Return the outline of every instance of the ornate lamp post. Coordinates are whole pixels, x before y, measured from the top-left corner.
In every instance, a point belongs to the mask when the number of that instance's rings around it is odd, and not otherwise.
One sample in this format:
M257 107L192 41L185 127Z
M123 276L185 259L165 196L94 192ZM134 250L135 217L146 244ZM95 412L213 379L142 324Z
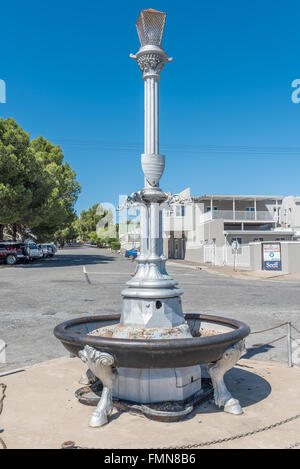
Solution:
M137 261L138 265L136 275L127 282L127 287L122 293L124 299L121 320L121 326L115 336L156 339L186 338L192 336L183 315L181 301L182 290L176 287L177 283L167 273L165 267L166 258L163 254L162 225L162 214L160 205L168 200L169 196L158 186L165 167L165 157L159 153L159 102L158 98L160 74L165 64L172 61L161 46L161 42L166 18L166 14L152 9L142 10L136 24L141 46L136 55L130 54L131 59L136 60L142 73L144 84L144 152L141 156L141 162L144 175L144 188L129 199L139 203L141 216L141 249ZM201 372L199 366L194 366L189 369L156 370L155 380L150 384L154 389L154 383L158 383L157 389L153 391L150 400L162 400L167 396L175 400L184 398L201 388ZM135 392L125 394L121 391L121 397L129 399L149 401L149 396L137 396ZM186 385L181 388L176 381L177 376L185 377L190 385ZM140 372L136 378L136 386L140 386ZM131 373L131 391L133 387L133 377ZM165 392L159 392L163 389L170 388ZM122 379L119 375L120 388Z

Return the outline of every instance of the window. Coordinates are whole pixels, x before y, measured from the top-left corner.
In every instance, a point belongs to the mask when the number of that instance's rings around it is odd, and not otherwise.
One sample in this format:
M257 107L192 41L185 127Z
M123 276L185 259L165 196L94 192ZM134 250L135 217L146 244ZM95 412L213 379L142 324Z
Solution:
M242 238L238 237L233 237L235 238L231 238L230 243L232 244L233 241L237 241L239 244L240 246L242 243Z
M283 237L279 238L276 238L275 241L285 241L285 238Z
M211 207L209 206L210 207L206 207L206 212L210 212L211 211ZM219 209L215 206L214 205L213 210L217 210Z
M261 242L265 239L261 237L259 238L254 238L253 241L255 242L259 242L257 241Z
M255 208L253 207L246 207L246 211L254 212L255 210Z
M185 209L184 205L176 205L175 212L175 216L180 217L180 216L184 216L185 214Z

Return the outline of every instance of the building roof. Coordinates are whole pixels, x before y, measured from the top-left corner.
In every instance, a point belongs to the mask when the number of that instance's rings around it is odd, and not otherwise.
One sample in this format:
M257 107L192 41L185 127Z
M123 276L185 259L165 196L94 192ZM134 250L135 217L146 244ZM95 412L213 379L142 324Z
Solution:
M277 237L289 235L292 236L296 233L295 232L290 230L282 230L278 231L272 230L224 230L224 234L232 234L237 235L237 234L241 237L244 235L266 235L279 236Z
M223 194L204 194L206 195L198 196L194 196L193 195L192 200L196 202L200 201L211 200L211 199L216 200L234 200L232 199L239 200L283 200L284 196L264 195L245 195Z

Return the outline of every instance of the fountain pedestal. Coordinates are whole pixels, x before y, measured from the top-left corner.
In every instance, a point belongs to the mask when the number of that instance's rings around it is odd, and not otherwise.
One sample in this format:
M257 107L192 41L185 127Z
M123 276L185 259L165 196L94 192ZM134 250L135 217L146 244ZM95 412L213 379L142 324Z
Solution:
M183 316L180 295L174 297L157 299L128 297L125 298L120 323L102 327L91 332L90 335L122 339L165 340L174 340L192 338L190 329ZM199 365L180 368L121 368L117 369L117 377L114 385L113 396L125 400L141 403L150 403L166 401L182 401L201 390L201 369ZM123 295L133 294L137 290L130 289L123 291ZM173 293L180 293L182 291L172 288ZM143 294L148 294L146 289Z
M140 403L154 403L166 401L183 401L197 392L201 390L201 367L198 365L190 367L158 369L138 369L118 368L118 376L116 380L113 392L113 396L117 398Z

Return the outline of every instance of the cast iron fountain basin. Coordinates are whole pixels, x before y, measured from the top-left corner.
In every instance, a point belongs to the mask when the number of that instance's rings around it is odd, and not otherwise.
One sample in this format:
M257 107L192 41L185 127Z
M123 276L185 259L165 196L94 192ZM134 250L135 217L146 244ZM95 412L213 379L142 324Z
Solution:
M107 325L120 323L120 314L112 314L77 318L62 323L55 327L54 334L62 343L67 350L76 356L87 344L97 350L111 354L114 358L115 367L136 368L173 368L186 367L198 364L213 363L220 359L227 348L239 342L250 333L250 328L244 323L234 319L217 316L198 314L185 314L185 319L192 328L199 323L199 330L204 323L217 332L212 336L196 337L181 339L161 339L155 340L114 338L88 335L91 331Z

